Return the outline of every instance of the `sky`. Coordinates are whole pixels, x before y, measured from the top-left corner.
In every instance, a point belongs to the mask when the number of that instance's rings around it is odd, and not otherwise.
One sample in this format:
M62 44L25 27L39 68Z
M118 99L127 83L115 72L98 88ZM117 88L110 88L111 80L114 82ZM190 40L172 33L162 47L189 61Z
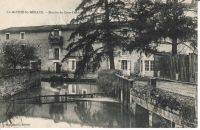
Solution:
M78 14L72 13L82 0L0 0L0 29L9 28L7 27L26 26L30 26L49 25L64 24L69 23L71 19L75 17ZM43 11L43 14L31 13L29 12L31 11ZM17 13L15 12L18 11L25 11L29 13L24 14L22 13ZM51 14L53 13L48 13L49 11L53 12L57 11L58 12L64 12L63 14L61 13L57 13ZM16 13L14 13L9 13L13 11ZM187 1L192 1L190 0L184 0Z
M33 26L46 25L65 24L70 22L70 20L76 16L76 13L73 13L73 12L77 6L78 6L81 1L82 0L0 0L0 29L9 28L7 27L24 26ZM26 11L26 13L20 12L15 12L18 11ZM39 13L33 11L40 11ZM53 15L52 11L53 12L55 13ZM48 12L50 11L51 13Z

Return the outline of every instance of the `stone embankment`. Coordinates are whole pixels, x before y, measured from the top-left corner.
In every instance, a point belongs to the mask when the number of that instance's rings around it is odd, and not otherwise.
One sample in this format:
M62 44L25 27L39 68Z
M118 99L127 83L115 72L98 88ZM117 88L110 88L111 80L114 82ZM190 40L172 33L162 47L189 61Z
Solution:
M144 108L151 113L155 114L164 118L172 122L172 127L197 127L197 92L195 91L198 85L187 83L182 83L174 81L168 81L162 80L155 78L140 77L128 78L121 76L117 74L113 71L108 72L108 71L99 72L98 83L102 88L102 89L108 92L113 93L114 97L116 98L126 107L134 114L136 109L138 105ZM153 117L149 115L149 121ZM149 126L152 127L152 121Z

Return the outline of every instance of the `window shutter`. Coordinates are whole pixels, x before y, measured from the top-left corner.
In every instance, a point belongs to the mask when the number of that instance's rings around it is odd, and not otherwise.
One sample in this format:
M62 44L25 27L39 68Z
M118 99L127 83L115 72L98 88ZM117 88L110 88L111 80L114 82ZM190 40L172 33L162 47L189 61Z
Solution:
M53 49L49 49L49 59L53 59L54 58L53 53Z
M61 30L60 32L59 30L59 36L63 35L62 34Z

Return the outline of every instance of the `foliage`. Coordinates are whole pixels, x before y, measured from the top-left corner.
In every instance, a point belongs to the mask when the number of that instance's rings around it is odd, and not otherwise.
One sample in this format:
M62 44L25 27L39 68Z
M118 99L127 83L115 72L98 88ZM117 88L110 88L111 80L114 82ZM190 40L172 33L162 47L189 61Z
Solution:
M114 92L118 86L119 84L117 81L117 76L114 74L119 73L121 73L117 70L101 70L98 74L98 81L97 79L98 84L104 92L106 92L110 94L114 94Z
M72 55L77 52L81 52L82 57L76 72L79 76L85 72L89 69L94 71L100 67L101 61L108 58L110 62L110 69L115 69L114 60L114 48L124 46L126 37L123 37L122 32L120 27L123 25L126 20L126 3L122 0L117 0L113 1L107 0L83 0L75 10L80 12L76 18L70 22L74 24L77 24L77 28L75 30L71 35L69 40L72 41L67 48L68 53L64 59Z
M131 90L131 94L144 100L148 101L155 106L171 112L175 114L177 114L182 118L184 123L190 123L188 124L194 123L195 115L195 110L194 105L195 107L195 102L194 98L190 97L183 96L179 94L166 91L157 88L155 89L149 89L149 86L145 85L141 86L142 85L134 85L133 89L132 87Z
M129 9L129 16L131 20L129 22L129 28L130 29L126 30L132 33L132 36L129 38L131 39L129 45L127 46L127 50L131 51L135 50L139 52L143 52L147 54L151 53L155 53L159 38L161 37L160 34L157 29L157 20L158 22L157 14L161 11L157 9L157 4L150 0L137 0L134 2L132 2L131 6Z
M165 2L155 2L151 0L137 0L134 2L132 2L132 5L129 10L129 16L131 20L129 24L131 30L130 30L133 34L132 38L131 36L131 41L128 47L129 52L130 51L135 50L145 52L146 54L153 53L157 53L157 46L160 44L168 44L172 45L172 54L177 54L177 45L179 44L183 44L189 47L190 48L196 48L197 43L195 39L196 39L197 31L196 33L197 24L196 17L189 16L187 13L189 13L190 9L187 4L184 4L183 1L179 2L176 0L169 0ZM190 45L187 44L187 42L190 42ZM167 38L171 40L166 41Z
M180 44L184 44L189 41L191 44L190 46L195 48L197 43L194 39L196 38L197 32L196 30L197 26L197 21L196 17L188 16L192 14L188 14L186 13L190 13L190 8L185 4L181 1L174 0L170 0L165 3L159 3L158 5L160 9L160 11L158 23L158 28L159 32L163 38L170 38L170 41L164 41L164 45L165 44L167 43L172 45L172 54L177 54L177 45Z
M35 48L26 44L23 44L19 42L11 41L9 42L3 43L3 68L12 69L17 69L17 67L20 68L28 67L30 62L30 60L34 60L36 57Z
M95 70L100 67L101 60L109 59L110 63L109 69L115 69L114 60L114 53L115 49L126 49L130 52L134 50L148 54L157 53L157 47L161 44L168 44L172 45L172 54L177 54L177 45L182 44L186 45L189 47L196 48L197 44L196 40L196 28L197 26L195 17L189 16L187 13L191 10L188 6L181 1L173 0L168 0L165 2L160 2L149 0L138 0L134 1L116 0L83 0L76 9L76 11L79 11L79 15L70 22L75 25L76 23L77 27L71 35L69 41L72 41L67 48L68 53L64 59L66 59L71 56L75 53L80 52L82 57L78 67L77 66L76 74L80 75L84 73L88 70ZM190 41L190 45L186 44ZM165 39L171 39L168 41Z

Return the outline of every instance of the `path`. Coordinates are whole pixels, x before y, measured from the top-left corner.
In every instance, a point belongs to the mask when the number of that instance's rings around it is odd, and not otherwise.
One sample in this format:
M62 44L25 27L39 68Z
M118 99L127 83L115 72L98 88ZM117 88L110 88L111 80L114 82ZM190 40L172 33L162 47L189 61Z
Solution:
M190 84L184 83L175 82L161 81L157 81L157 88L167 91L180 94L182 95L191 97L196 98L197 90L197 85Z

